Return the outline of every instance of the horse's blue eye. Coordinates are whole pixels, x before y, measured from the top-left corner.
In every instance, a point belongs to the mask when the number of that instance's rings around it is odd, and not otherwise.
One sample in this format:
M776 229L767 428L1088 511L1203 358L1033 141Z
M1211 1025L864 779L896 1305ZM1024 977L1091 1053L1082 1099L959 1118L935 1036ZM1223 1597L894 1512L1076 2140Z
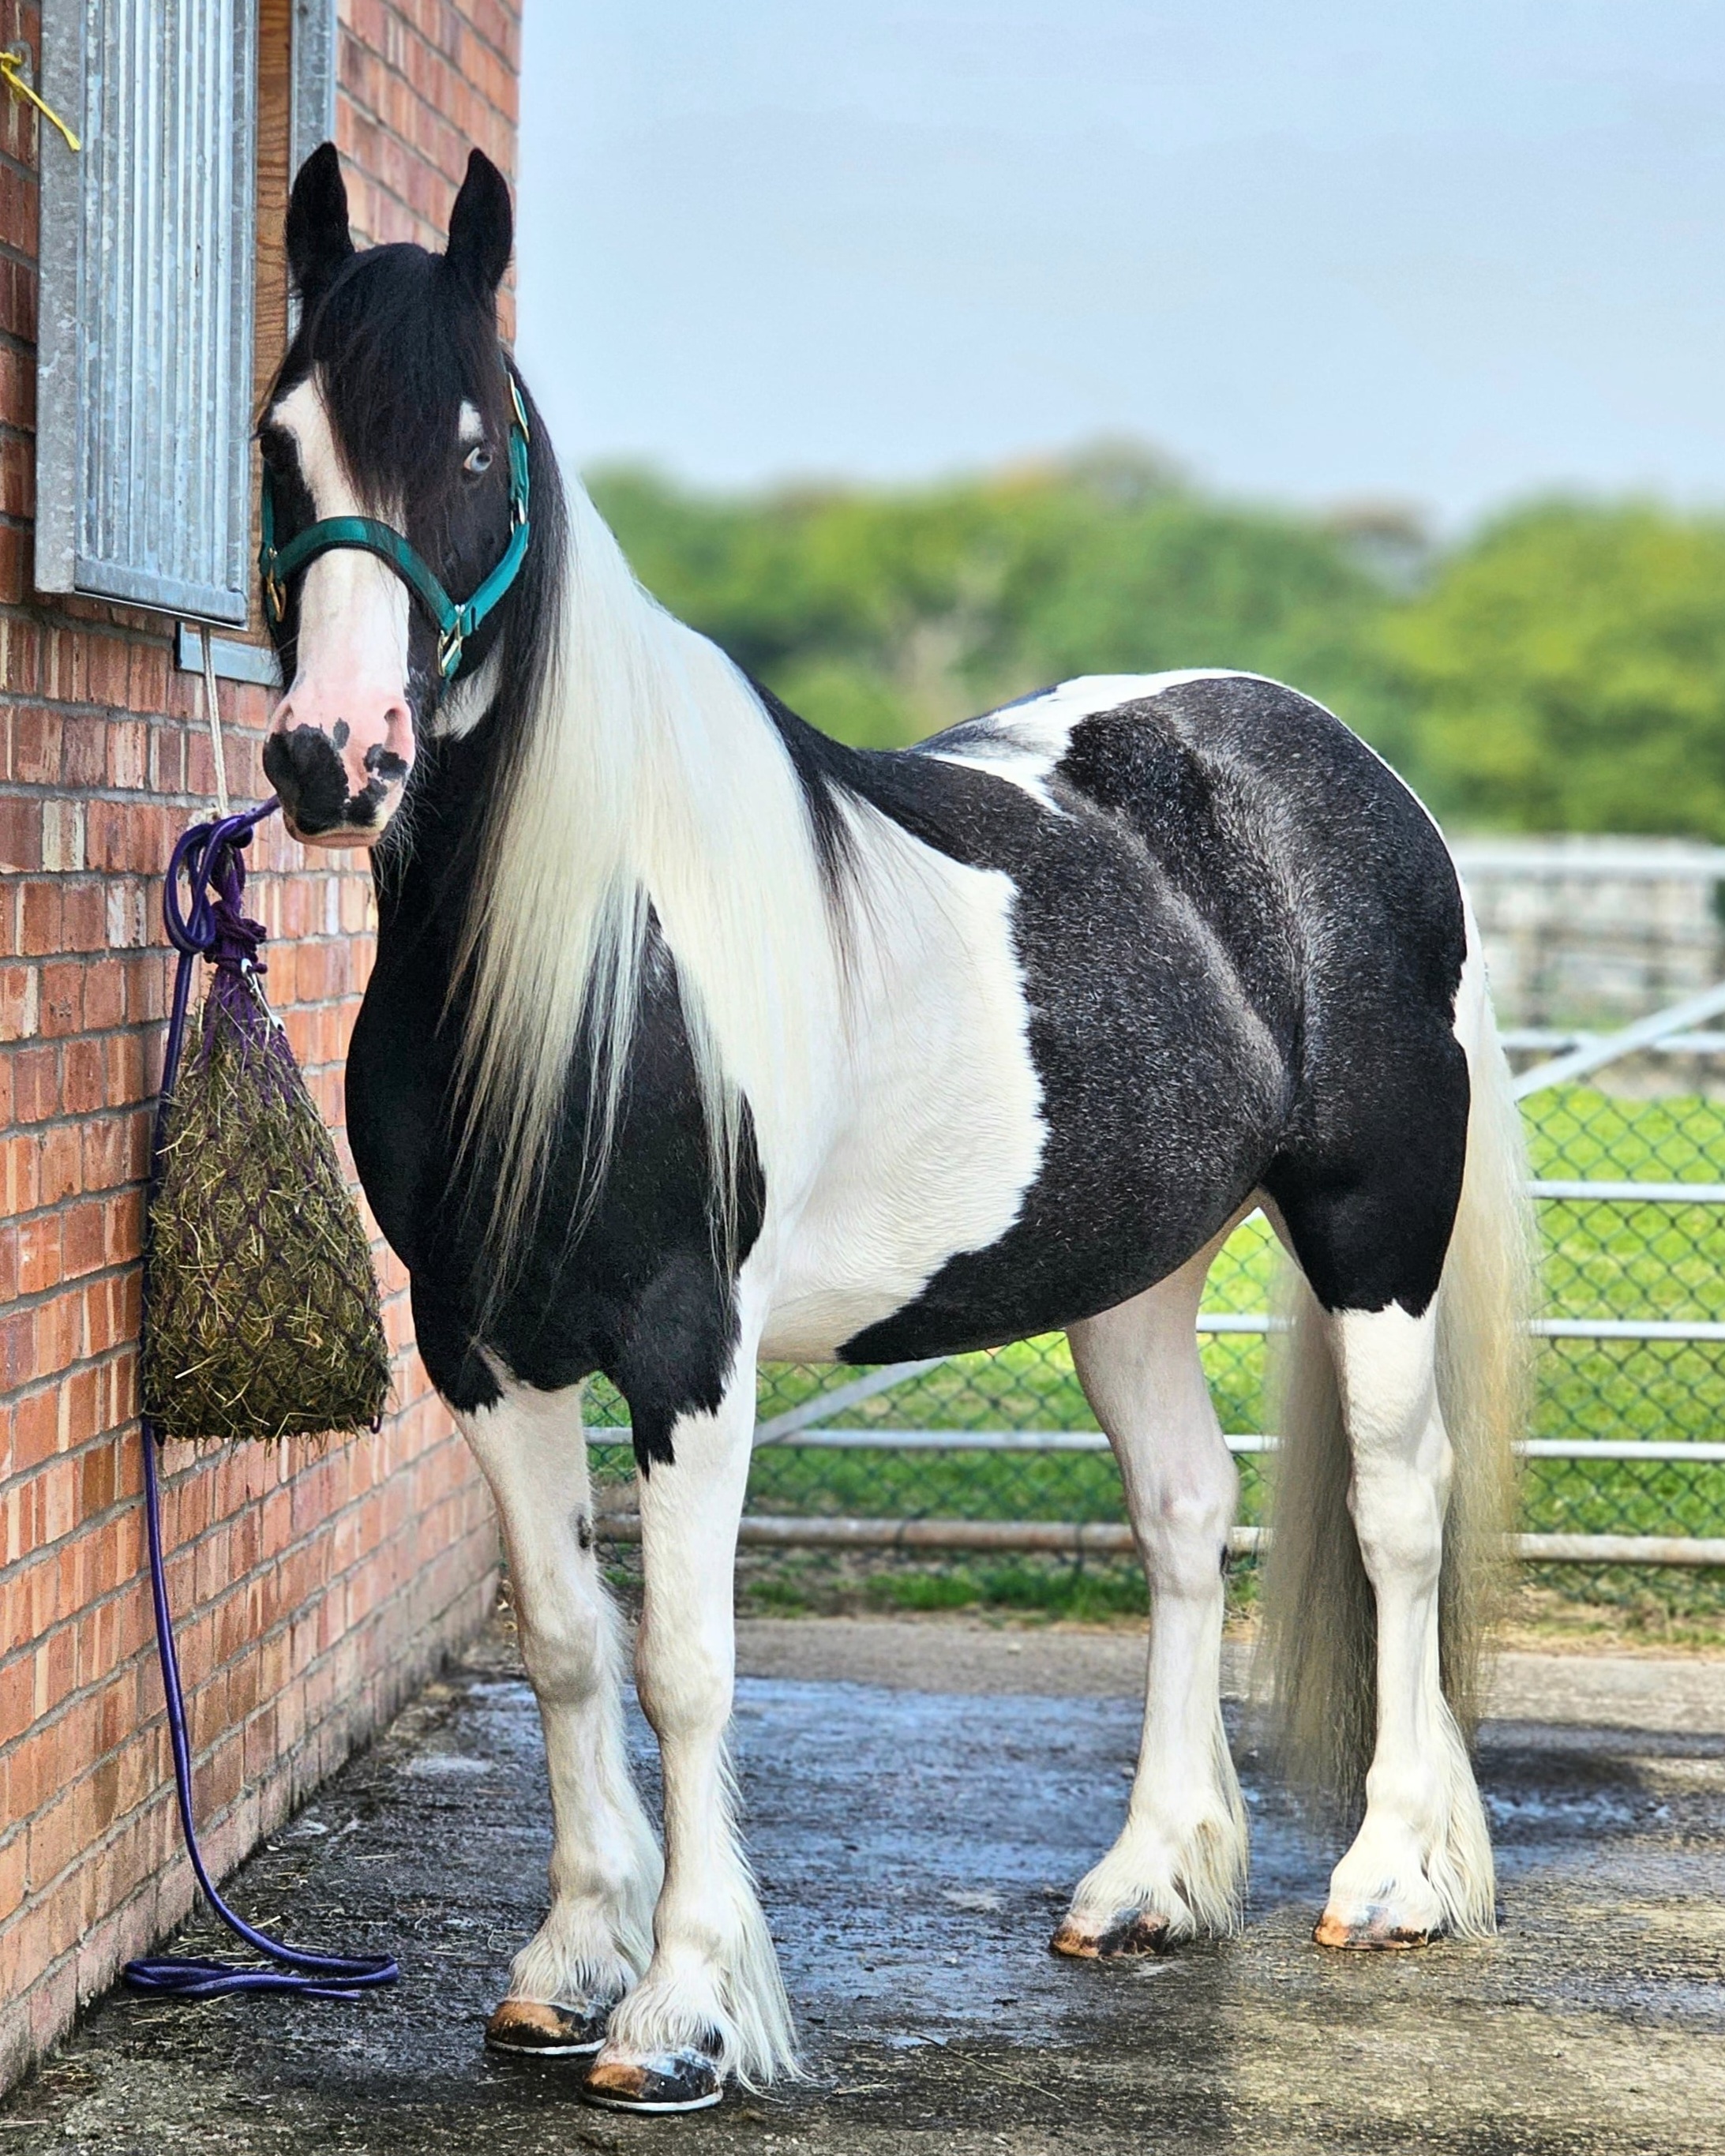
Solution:
M492 452L489 447L482 444L473 448L464 460L464 470L473 475L481 475L490 469L493 460Z

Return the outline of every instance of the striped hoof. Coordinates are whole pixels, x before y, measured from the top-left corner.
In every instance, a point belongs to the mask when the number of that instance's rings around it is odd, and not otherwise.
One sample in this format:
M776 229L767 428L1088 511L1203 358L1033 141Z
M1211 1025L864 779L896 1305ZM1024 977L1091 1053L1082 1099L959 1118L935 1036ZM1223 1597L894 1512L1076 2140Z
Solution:
M610 2010L608 2004L593 2009L557 2005L512 1999L501 2001L488 2021L485 2039L487 2048L506 2054L552 2058L592 2056L601 2049Z
M1142 1958L1166 1952L1170 1943L1168 1920L1146 1908L1122 1911L1105 1927L1069 1914L1060 1923L1050 1942L1050 1951L1070 1958L1100 1959Z
M1436 1935L1430 1931L1396 1925L1386 1910L1370 1910L1363 1919L1351 1922L1327 1911L1314 1928L1313 1938L1321 1946L1337 1950L1396 1951L1425 1946Z
M701 2110L718 2105L723 2094L722 2077L716 2062L704 2051L685 2049L644 2061L623 2059L599 2060L588 2072L578 2092L585 2101L605 2108L648 2114L678 2113Z

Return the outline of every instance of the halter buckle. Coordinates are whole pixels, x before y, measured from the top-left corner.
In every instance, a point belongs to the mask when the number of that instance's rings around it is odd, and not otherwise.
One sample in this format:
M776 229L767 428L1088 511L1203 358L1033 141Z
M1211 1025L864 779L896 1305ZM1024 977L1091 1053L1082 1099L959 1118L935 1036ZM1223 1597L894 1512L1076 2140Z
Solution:
M440 633L437 649L437 665L440 679L448 680L459 665L465 634L459 620Z

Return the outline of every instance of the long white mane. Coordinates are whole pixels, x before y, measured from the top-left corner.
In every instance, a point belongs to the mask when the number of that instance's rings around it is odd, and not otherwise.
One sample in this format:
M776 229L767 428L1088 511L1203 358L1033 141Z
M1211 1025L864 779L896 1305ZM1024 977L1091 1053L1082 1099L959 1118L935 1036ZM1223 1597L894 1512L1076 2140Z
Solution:
M471 1014L460 1055L472 1136L481 1129L497 1144L505 1167L492 1216L492 1248L501 1257L516 1249L552 1147L578 1043L593 1064L582 1203L592 1206L612 1147L639 998L649 906L674 959L716 1170L715 1194L727 1220L745 1095L762 1160L771 1163L810 1103L819 1050L840 1040L840 964L802 789L778 732L742 675L711 642L670 615L643 590L583 487L569 482L569 549L557 650L505 793L493 806L467 931Z

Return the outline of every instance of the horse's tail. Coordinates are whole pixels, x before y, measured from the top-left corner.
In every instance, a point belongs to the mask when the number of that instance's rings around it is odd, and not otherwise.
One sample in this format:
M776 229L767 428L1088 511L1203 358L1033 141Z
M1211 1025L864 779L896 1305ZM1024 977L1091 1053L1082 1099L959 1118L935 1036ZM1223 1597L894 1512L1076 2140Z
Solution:
M1463 1185L1435 1307L1437 1397L1455 1458L1440 1583L1440 1652L1442 1688L1460 1726L1470 1737L1476 1721L1484 1635L1505 1575L1515 1496L1514 1442L1526 1430L1534 1245L1521 1125L1477 952L1477 932L1469 914L1469 959L1457 1003L1457 1027L1468 1057L1471 1094ZM1308 1287L1290 1266L1286 1299L1291 1326L1279 1339L1279 1452L1265 1599L1265 1638L1285 1753L1295 1779L1341 1806L1358 1808L1375 1738L1375 1607L1348 1507L1351 1466L1336 1375L1321 1312Z

